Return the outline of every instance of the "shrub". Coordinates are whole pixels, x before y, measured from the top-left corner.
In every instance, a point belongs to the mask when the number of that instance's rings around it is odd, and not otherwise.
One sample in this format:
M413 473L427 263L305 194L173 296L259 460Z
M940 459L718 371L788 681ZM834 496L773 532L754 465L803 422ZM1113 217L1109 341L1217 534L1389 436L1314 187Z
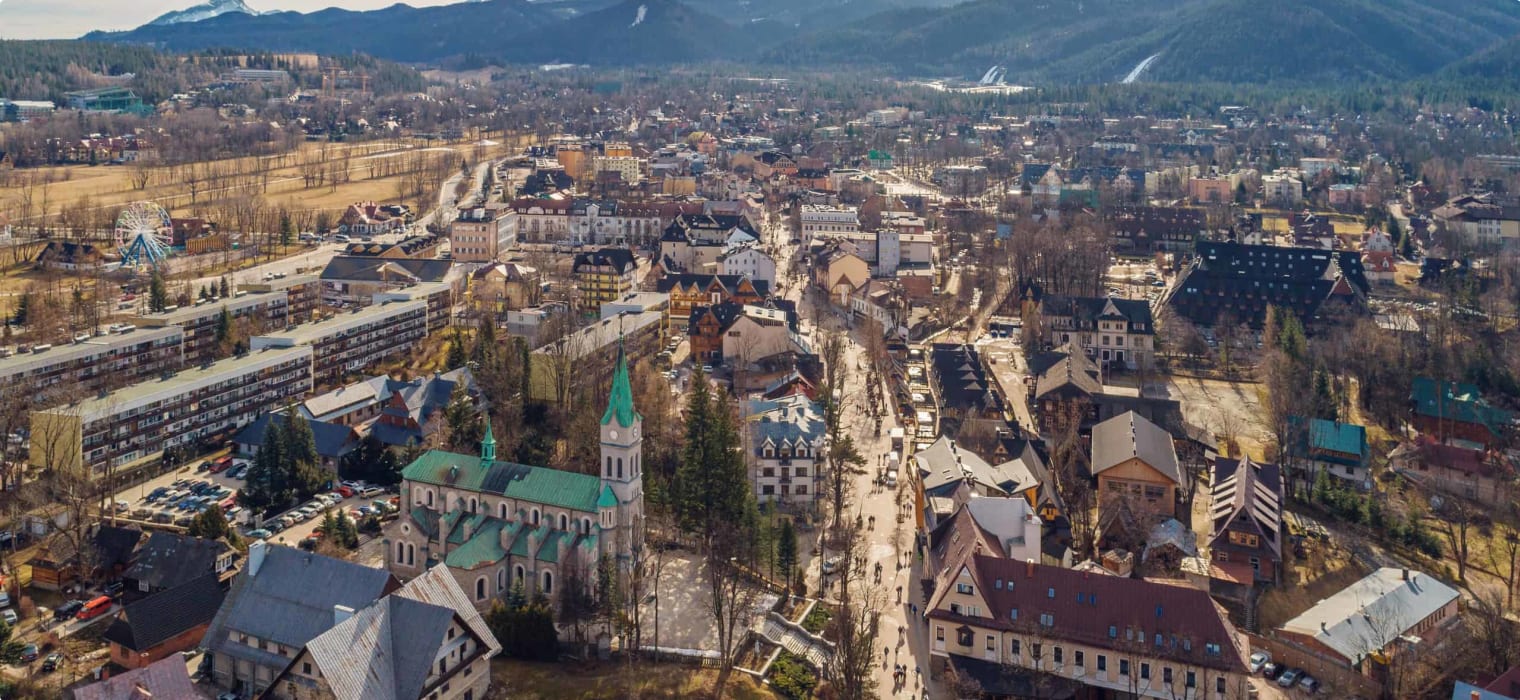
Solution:
M779 695L790 700L805 700L811 696L818 682L816 674L802 659L782 649L770 668L769 673L771 686Z

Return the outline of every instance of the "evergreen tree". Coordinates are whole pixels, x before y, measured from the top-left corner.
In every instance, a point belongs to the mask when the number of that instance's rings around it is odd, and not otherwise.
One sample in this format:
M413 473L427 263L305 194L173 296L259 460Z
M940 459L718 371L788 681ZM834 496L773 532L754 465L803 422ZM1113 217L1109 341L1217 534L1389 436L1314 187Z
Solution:
M795 529L790 518L783 520L778 536L776 562L778 567L783 573L786 579L786 585L789 590L792 583L792 573L797 563L798 545Z
M155 313L162 312L169 304L169 298L164 279L159 271L155 268L151 275L149 289L149 311Z
M236 546L239 540L238 536L227 520L224 512L219 505L213 503L210 507L195 516L186 531L189 536L212 540L226 538L229 543Z
M686 442L674 486L673 503L678 523L687 531L708 539L720 531L735 534L736 541L752 543L757 519L755 501L751 494L737 429L731 409L724 398L713 395L705 378L699 370L692 381L693 388L688 401Z
M293 243L294 237L294 226L292 220L288 211L282 210L280 214L279 229L279 242L282 248L287 248Z
M32 294L28 292L21 295L18 299L13 319L13 324L20 326L25 326L28 321L31 303L32 303Z
M315 437L308 421L293 408L286 411L285 429L286 449L286 458L290 464L297 464L320 465L320 459L315 442Z
M457 330L450 341L445 363L447 369L452 370L464 366L468 358L463 347L463 342Z
M231 295L229 279L225 276L220 278L219 292L219 296L225 299Z
M218 317L215 329L215 339L219 345L224 345L230 341L232 337L234 325L234 320L231 311L224 305Z
M272 416L263 441L248 471L244 488L239 493L240 502L250 510L262 511L274 506L282 506L288 502L288 481L285 470L285 446L281 422Z
M444 418L448 431L448 449L462 453L475 453L483 436L482 422L474 405L461 384L456 386L445 411Z

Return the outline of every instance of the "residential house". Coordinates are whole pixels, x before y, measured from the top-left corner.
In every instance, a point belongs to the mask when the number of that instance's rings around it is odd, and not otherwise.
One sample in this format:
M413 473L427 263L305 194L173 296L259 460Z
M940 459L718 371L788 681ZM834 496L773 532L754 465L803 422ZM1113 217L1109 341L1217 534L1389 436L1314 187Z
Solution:
M431 449L402 470L401 518L386 529L386 566L399 576L416 576L442 562L478 610L486 610L515 586L560 601L558 585L572 585L571 571L594 572L603 561L612 561L622 571L634 565L642 548L643 491L642 486L642 418L634 408L626 354L619 348L606 411L601 419L599 473L594 475L498 461L488 421L478 457Z
M443 236L433 234L409 236L394 243L362 242L354 242L347 245L342 254L349 256L378 258L391 260L406 259L431 259L436 257L444 240ZM474 242L467 242L466 247L473 250ZM467 257L478 257L478 253ZM461 260L461 262L471 262L471 260Z
M0 359L0 386L11 395L26 395L33 406L48 407L71 402L103 391L158 378L169 372L179 371L184 365L183 346L185 333L179 326L147 329L117 326L110 334L67 345L61 345L42 352L17 353Z
M806 247L810 245L816 236L823 234L849 234L858 232L860 224L857 210L853 207L804 204L799 215L801 244Z
M1043 325L1048 329L1050 346L1057 347L1073 342L1103 367L1136 370L1154 367L1155 328L1149 303L1143 300L1047 295L1038 303Z
M950 343L936 343L931 346L929 358L929 379L932 392L940 414L941 431L949 432L951 426L957 429L965 421L984 420L1002 426L1005 410L1001 394L996 389L996 383L988 373L975 346Z
M714 306L729 302L754 305L762 302L770 295L770 284L745 277L711 274L680 273L661 276L656 285L656 291L669 294L670 314L673 318L690 318L694 309L700 306Z
M66 696L76 700L123 700L192 699L203 697L191 679L183 657L170 656L157 662L69 690Z
M85 559L92 568L82 571L78 544L69 536L61 532L55 532L49 535L27 563L32 569L32 587L59 592L80 578L92 580L118 577L130 564L137 546L144 534L139 529L102 525L85 534L86 539L80 544L91 549L92 554ZM53 524L62 524L54 518Z
M332 628L311 639L278 675L263 697L275 700L483 700L489 695L491 679L490 659L501 652L501 646L446 567L435 566L370 606L356 610L336 607L334 616L341 619Z
M1195 243L1207 229L1205 211L1201 209L1174 207L1137 206L1118 208L1104 217L1110 225L1116 248L1139 254L1148 254L1159 251L1176 252L1192 252Z
M1480 389L1476 385L1435 379L1427 377L1418 377L1413 380L1411 391L1412 423L1421 434L1428 435L1442 442L1481 449L1503 444L1509 431L1513 416L1510 412L1493 406L1483 397Z
M240 335L246 337L284 329L289 323L289 295L285 292L250 292L242 290L228 299L197 301L192 305L136 316L131 323L141 328L161 328L176 326L183 332L182 355L187 366L198 366L233 354L232 339ZM223 318L231 318L232 328L223 328Z
M695 361L706 363L721 363L724 355L723 347L726 332L743 311L745 305L732 301L727 301L720 304L697 306L690 313L687 330L691 355Z
M849 304L849 295L870 280L870 269L865 260L836 241L814 255L812 261L813 284L820 291L834 304L842 306Z
M1096 424L1092 429L1091 472L1097 483L1099 521L1103 539L1125 532L1131 535L1147 532L1156 521L1177 517L1177 498L1184 479L1171 434L1133 411Z
M405 229L407 218L405 208L398 205L383 206L371 201L353 203L347 207L338 222L338 233L359 236L369 236L389 233Z
M1435 224L1440 228L1458 233L1465 238L1467 242L1487 248L1511 248L1520 244L1520 207L1513 200L1492 194L1465 194L1454 198L1431 212Z
M313 434L321 466L336 473L341 459L357 447L360 437L352 426L316 420L304 419ZM276 423L287 427L289 419L284 412L265 412L238 432L233 439L237 453L251 457L256 456L264 444L270 427Z
M492 263L479 268L471 276L469 292L473 305L476 309L486 311L498 318L504 317L507 312L537 306L542 302L545 285L542 274L535 268L521 263Z
M237 571L236 565L241 555L223 540L210 540L173 532L153 531L137 549L130 567L121 576L127 598L134 599L176 589L208 576L221 583L231 578Z
M1369 288L1359 252L1201 241L1197 245L1197 256L1166 292L1160 302L1171 307L1181 317L1199 326L1211 327L1220 322L1243 323L1258 329L1264 325L1268 307L1275 306L1291 310L1307 325L1324 318L1335 310L1359 311L1364 309Z
M1026 500L1019 498L995 498L973 497L957 507L953 513L941 518L928 534L927 571L940 572L952 563L962 561L968 549L987 556L1003 557L1018 561L1043 561L1042 543L1046 539L1045 525ZM1065 560L1047 563L1066 566L1070 564L1069 549Z
M1308 419L1298 416L1289 416L1289 447L1286 452L1290 459L1305 461L1310 474L1316 477L1321 471L1365 489L1370 488L1370 452L1365 427L1358 425L1315 418Z
M1451 700L1520 700L1520 664L1516 664L1498 677L1481 687L1466 682L1458 681L1454 684Z
M1280 583L1284 532L1283 523L1284 489L1280 467L1276 464L1256 462L1246 457L1241 459L1216 459L1211 473L1209 510L1211 529L1208 546L1212 561L1219 565L1249 564L1252 580Z
M602 387L615 375L616 359L623 350L635 357L653 356L665 345L663 311L648 311L639 313L625 313L602 320L533 350L529 356L529 401L563 404L580 387Z
M823 479L822 468L826 463L819 455L824 451L825 437L822 407L804 394L793 394L775 399L759 399L746 402L745 423L749 469L753 492L762 503L771 502L784 506L812 510L821 494Z
M33 260L35 266L41 269L72 271L97 269L104 265L107 261L105 252L102 248L90 243L59 240L54 239L47 242Z
M224 600L225 590L217 575L211 572L179 586L160 591L125 606L102 635L109 644L111 661L126 669L139 669L169 657L180 659L179 654L197 647Z
M720 265L719 273L728 276L747 277L774 289L776 281L776 261L768 254L753 244L746 244L728 250L719 256L718 261Z
M323 302L329 305L371 304L377 294L421 284L441 282L451 287L456 295L463 295L467 279L462 267L447 259L393 259L359 256L338 255L332 258L321 273Z
M917 486L921 491L918 502L923 504L922 523L930 531L973 498L1018 498L1024 501L1036 512L1052 520L1061 513L1062 507L1043 459L1033 449L1023 450L994 466L972 451L965 448L946 435L941 435L937 440L910 456L910 468L915 469Z
M425 299L406 302L383 303L340 314L326 320L294 327L284 332L255 336L249 340L254 351L277 352L306 351L308 359L309 379L319 386L334 386L350 375L362 372L387 359L405 354L428 336L430 307Z
M744 305L724 333L722 341L724 360L736 369L744 371L772 366L778 356L792 357L813 354L811 347L797 331L797 324L791 313L784 309L760 305Z
M683 212L677 214L663 232L659 244L659 266L669 273L705 271L709 264L717 263L719 257L732 247L754 243L761 239L759 230L746 215Z
M1394 283L1396 273L1394 242L1388 234L1374 228L1367 231L1361 248L1364 271L1367 278L1374 283Z
M1404 655L1416 655L1438 643L1443 632L1455 626L1459 618L1460 593L1429 574L1392 567L1383 567L1316 604L1277 629L1277 638L1293 643L1302 650L1343 668L1353 669L1382 682L1393 658Z
M405 403L426 415L443 408L456 389L461 388L470 396L478 400L479 392L469 368L461 368L445 373L435 373L407 380L384 375L374 376L307 399L296 407L307 421L332 423L359 429L378 416L397 394L401 394Z
M201 643L211 658L210 681L217 686L249 697L263 692L311 640L337 625L344 610L351 611L366 607L401 587L399 582L390 572L257 540L249 548L245 567L233 580L233 584Z
M599 309L603 303L617 300L633 289L638 266L636 257L631 250L624 248L603 248L596 251L578 253L575 257L572 272L576 280L580 308L587 310Z
M1303 201L1304 186L1302 181L1289 175L1277 174L1268 174L1261 177L1264 201L1274 205L1285 208L1294 207Z
M1193 697L1220 700L1250 697L1245 641L1203 590L1118 576L1099 575L986 554L970 549L964 556L938 571L926 610L930 641L930 675L938 678L952 670L957 678L978 684L982 693L1006 697L1074 697L1083 692L1157 698Z
M1515 501L1520 492L1516 485L1516 467L1508 457L1498 450L1483 450L1442 443L1429 436L1422 436L1413 441L1400 445L1389 454L1391 468L1420 487L1471 500L1493 507L1503 507Z

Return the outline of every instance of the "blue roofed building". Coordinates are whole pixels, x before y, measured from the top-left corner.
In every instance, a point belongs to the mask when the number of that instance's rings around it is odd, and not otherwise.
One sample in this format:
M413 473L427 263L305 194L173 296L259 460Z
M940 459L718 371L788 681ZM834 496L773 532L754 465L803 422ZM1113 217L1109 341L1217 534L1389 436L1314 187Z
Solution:
M558 602L558 589L578 573L589 583L603 558L611 556L624 571L632 566L640 553L643 509L641 448L642 417L634 407L625 351L619 349L607 408L600 422L600 458L596 475L496 460L496 443L488 423L478 456L433 449L423 454L402 471L401 517L389 525L385 533L386 567L401 579L413 577L444 563L478 610L484 611L520 583L527 594L541 593Z
M753 491L761 503L772 502L781 506L809 510L815 509L822 480L820 470L824 463L817 457L824 447L826 434L822 406L798 392L775 399L750 400L746 404L746 436L749 473Z
M1370 488L1369 475L1369 448L1366 430L1363 426L1322 419L1291 416L1288 421L1288 455L1290 459L1303 461L1312 479L1322 470L1330 475L1353 483L1360 488Z

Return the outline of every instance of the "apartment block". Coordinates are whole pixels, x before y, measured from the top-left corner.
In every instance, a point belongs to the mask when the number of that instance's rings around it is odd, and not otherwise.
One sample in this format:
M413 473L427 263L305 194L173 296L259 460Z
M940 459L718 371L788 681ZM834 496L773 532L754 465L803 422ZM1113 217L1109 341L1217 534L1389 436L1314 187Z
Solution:
M78 469L86 466L98 472L110 467L121 467L160 455L164 448L231 434L234 430L254 420L260 413L281 408L312 389L312 349L306 346L258 351L135 385L88 400L32 413L31 456L33 466Z
M214 301L198 301L194 305L136 317L134 324L151 329L177 325L183 329L184 362L188 365L199 365L217 359L218 351L217 328L224 309L231 313L234 324L246 325L250 336L287 327L289 320L289 305L287 292L254 292L242 290L229 299Z
M287 332L253 337L250 342L252 349L311 347L312 377L318 384L341 381L344 374L361 371L381 360L409 351L427 335L428 305L425 300L382 302L320 322L296 327Z
M449 324L461 296L456 284L443 282L417 284L406 288L376 294L373 298L375 303L425 301L427 306L427 331L431 333L440 330Z
M99 392L154 377L166 371L178 370L184 364L181 350L184 334L178 326L147 329L117 326L110 334L69 345L56 347L39 346L32 351L0 359L0 387L13 395L28 395L40 405L46 406L84 398Z
M283 276L257 283L239 284L239 291L246 291L252 293L286 293L288 306L287 323L294 324L309 322L313 319L321 304L322 288L321 280L316 274Z
M515 240L515 212L509 208L476 207L462 210L450 227L450 251L453 259L462 262L496 262L501 254L511 248Z
M823 233L851 234L859 231L859 222L856 208L850 207L835 207L823 205L803 205L800 220L802 241L804 245L810 244L815 235Z

